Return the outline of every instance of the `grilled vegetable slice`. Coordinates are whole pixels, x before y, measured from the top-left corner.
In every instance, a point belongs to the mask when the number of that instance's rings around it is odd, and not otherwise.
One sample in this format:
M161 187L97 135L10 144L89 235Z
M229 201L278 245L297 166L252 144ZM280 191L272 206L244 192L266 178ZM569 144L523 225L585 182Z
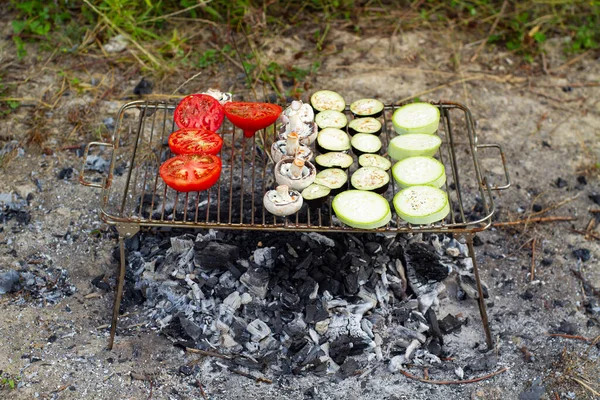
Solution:
M382 126L381 122L377 119L372 117L367 117L363 118L357 118L351 121L348 125L348 130L351 135L354 135L358 133L366 133L376 135L380 135L382 131Z
M315 178L314 183L322 185L327 187L331 189L331 194L336 194L340 192L346 188L348 177L345 171L341 169L335 168L329 168L318 173Z
M443 190L429 186L412 186L412 187L404 189L396 194L393 199L393 205L399 217L405 221L414 224L430 224L442 220L449 214L450 210L447 194Z
M437 151L441 144L441 140L437 135L427 134L404 134L396 137L391 140L388 146L388 154L392 159L399 160L410 157L421 156L432 157Z
M345 170L351 166L353 162L353 157L345 153L339 152L329 152L327 153L316 156L315 161L318 169L339 168Z
M193 94L187 96L182 99L175 109L174 114L174 121L179 128L204 128L209 130L215 132L220 128L225 116L223 106L213 97L207 94Z
M316 112L319 112L327 110L333 110L342 112L345 108L345 101L343 97L336 92L327 90L321 90L313 93L310 99L310 103Z
M315 118L315 122L320 129L329 128L336 128L341 129L345 127L348 123L347 118L345 114L339 111L333 110L325 110L317 114Z
M418 157L410 157L396 163L392 168L392 173L396 182L403 188L420 185L430 186L438 188L442 186L446 180L445 169L443 164L434 158L420 156Z
M432 134L436 132L439 126L440 112L437 107L428 103L413 103L401 107L396 110L392 117L393 126L397 133L401 134L412 133Z
M222 165L221 159L214 155L185 154L173 157L167 160L160 166L159 173L167 185L176 190L181 192L202 191L206 190L213 186L219 179L221 171Z
M360 117L378 117L382 115L384 107L384 105L381 101L374 99L361 99L354 102L350 105L350 110L355 116Z
M223 106L225 114L232 123L244 131L244 137L251 138L257 130L263 129L274 123L282 112L282 108L278 105L269 103L247 102L228 102Z
M221 137L216 133L207 129L201 128L182 128L169 135L168 144L171 150L175 154L218 154L222 147L223 141Z
M317 139L317 143L316 147L319 152L324 153L333 151L334 152L347 152L350 148L350 139L346 132L336 128L325 128L318 133Z
M385 171L389 170L391 167L391 162L386 158L382 156L375 154L364 154L358 157L358 162L361 167L376 167L381 169Z
M351 177L351 184L352 188L359 190L372 191L381 194L385 193L389 185L389 177L388 172L376 167L361 167L354 172Z
M364 133L360 133L353 136L351 140L351 145L355 154L359 156L366 153L376 153L382 148L382 143L378 136Z
M340 221L351 227L359 229L372 229L384 226L390 221L391 217L390 207L388 201L382 196L373 192L358 190L349 190L339 194L333 199L332 204L333 210Z
M304 189L301 194L304 199L304 202L310 207L317 208L321 206L325 201L328 197L331 191L330 188L322 185L314 183Z

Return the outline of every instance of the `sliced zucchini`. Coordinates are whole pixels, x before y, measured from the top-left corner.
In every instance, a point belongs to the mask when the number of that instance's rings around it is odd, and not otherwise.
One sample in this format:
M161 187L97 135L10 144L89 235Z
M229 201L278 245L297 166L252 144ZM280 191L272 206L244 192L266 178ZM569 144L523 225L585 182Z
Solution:
M316 147L318 151L322 153L333 152L348 152L351 146L350 143L350 139L346 132L336 128L325 128L318 133Z
M430 186L438 188L442 186L446 181L445 169L443 164L437 160L431 157L417 156L419 157L410 157L397 162L392 168L392 174L396 182L403 188L420 185Z
M350 111L357 117L378 117L382 115L384 109L384 105L381 101L374 99L361 99L354 102L350 105Z
M375 167L361 167L352 174L350 181L353 189L371 191L381 194L385 193L389 185L389 174L385 170Z
M389 170L391 167L391 162L386 158L382 156L375 154L364 154L358 157L358 162L361 167L376 167L381 169L385 171Z
M317 112L319 112L327 110L344 111L346 105L344 99L341 95L336 92L328 90L321 90L313 93L310 99L310 102L313 108Z
M305 202L308 206L313 208L317 208L324 204L325 201L328 197L331 191L330 188L322 185L314 183L304 189L301 194Z
M345 128L348 123L346 115L342 112L334 110L327 110L320 112L316 115L315 120L316 123L320 129L329 128L336 128L340 129Z
M402 134L413 133L432 134L436 132L439 126L440 114L439 108L428 103L413 103L401 107L396 110L392 117L393 126L397 133Z
M446 192L440 189L429 186L413 186L402 190L395 195L393 199L393 205L399 217L405 221L414 224L430 224L444 219L450 213L450 208Z
M388 146L388 154L392 159L399 160L410 157L419 156L431 157L436 153L440 146L442 141L437 135L427 134L404 134L396 137L391 140Z
M354 153L358 156L367 153L376 153L382 148L382 143L378 136L373 135L364 133L360 133L353 136L351 140L351 144Z
M341 169L335 168L330 168L322 171L317 174L314 183L327 187L331 189L331 194L336 194L344 190L346 187L348 179L347 173Z
M329 152L327 153L318 155L315 159L316 167L322 170L329 168L339 168L345 170L351 166L353 162L353 157L345 153L339 152Z
M366 117L364 118L357 118L351 121L348 125L348 130L351 135L354 135L358 133L366 133L370 134L377 135L381 134L382 130L382 126L381 122L377 119L372 117Z
M358 190L349 190L335 196L332 202L332 207L339 220L348 226L359 229L372 229L384 226L391 220L391 213L388 201L382 196L373 192Z

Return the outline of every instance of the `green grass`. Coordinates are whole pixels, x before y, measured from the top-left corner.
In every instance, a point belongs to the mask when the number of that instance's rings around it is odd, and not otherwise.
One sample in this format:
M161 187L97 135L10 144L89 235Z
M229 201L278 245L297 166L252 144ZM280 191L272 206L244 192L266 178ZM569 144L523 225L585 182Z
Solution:
M564 45L565 55L574 54L600 47L600 0L547 0L509 1L503 9L503 1L494 0L408 1L378 0L303 0L297 1L217 0L201 3L196 0L70 0L52 1L30 0L9 0L12 13L13 40L18 58L26 57L31 43L35 42L47 49L59 49L66 53L86 51L97 43L106 44L112 36L121 34L129 38L143 69L161 72L193 68L211 68L223 62L223 55L233 52L229 32L250 36L254 39L283 32L288 33L296 27L306 27L313 31L316 55L324 49L330 29L335 26L355 32L388 34L395 29L401 16L403 30L426 28L439 30L447 28L449 20L459 28L489 43L511 51L526 61L533 61L543 50L543 43L552 38L571 38ZM302 73L285 68L265 68L254 56L241 58L259 77L264 78L264 73L282 73L298 79ZM207 32L212 31L212 48L201 42L198 32L199 25ZM242 51L253 52L246 45Z

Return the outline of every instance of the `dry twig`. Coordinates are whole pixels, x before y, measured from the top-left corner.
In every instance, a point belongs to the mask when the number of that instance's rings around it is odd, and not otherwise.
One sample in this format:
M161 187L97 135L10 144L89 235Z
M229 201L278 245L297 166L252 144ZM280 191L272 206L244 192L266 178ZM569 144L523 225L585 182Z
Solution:
M557 222L562 221L572 221L577 219L576 217L562 216L549 216L551 217L531 218L525 219L512 221L500 222L493 223L492 226L497 227L512 226L525 224L532 223Z
M489 40L489 39L494 32L499 22L503 15L505 10L508 3L508 1L504 0L500 10L489 31L488 34L487 38L483 41L482 42L476 50L474 55L471 57L470 62L474 62L478 58L479 54L485 46Z
M273 384L273 381L267 378L261 377L256 377L251 374L245 372L237 369L230 369L230 371L237 374L256 381L257 382L261 382L269 384Z
M399 371L401 374L409 378L425 383L436 384L441 385L464 384L473 383L488 379L492 377L507 371L510 369L506 367L497 371L481 377L464 380L447 381L443 381L431 380L418 377L409 373L409 372L402 370Z
M547 336L554 337L559 337L568 339L579 340L591 343L594 339L583 337L584 336L566 334L556 333L546 333Z
M532 244L532 252L531 267L530 282L533 282L535 279L535 254L536 248L537 238L534 238Z
M200 354L206 356L214 357L229 360L231 359L231 357L226 355L221 354L216 352L197 349L186 347L185 350L191 353Z
M586 239L592 238L598 240L600 240L600 235L586 230L579 230L571 229L571 232L580 234L586 236Z

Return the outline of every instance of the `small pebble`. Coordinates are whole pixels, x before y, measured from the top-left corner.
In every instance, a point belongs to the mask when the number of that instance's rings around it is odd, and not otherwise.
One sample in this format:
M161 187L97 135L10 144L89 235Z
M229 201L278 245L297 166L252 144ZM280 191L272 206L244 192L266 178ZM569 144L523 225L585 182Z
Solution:
M588 261L591 257L591 255L590 250L589 250L585 248L581 248L573 251L573 255L577 258L584 262Z
M567 181L562 178L559 177L555 182L556 187L561 188L563 188L567 186Z

